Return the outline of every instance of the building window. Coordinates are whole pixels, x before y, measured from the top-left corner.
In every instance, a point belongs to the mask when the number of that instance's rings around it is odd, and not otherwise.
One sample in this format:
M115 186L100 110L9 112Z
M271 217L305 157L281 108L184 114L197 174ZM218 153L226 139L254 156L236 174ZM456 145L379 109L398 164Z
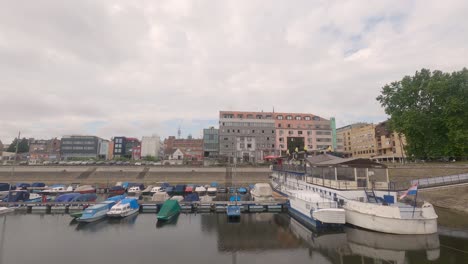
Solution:
M253 117L253 115L252 114L248 114L247 117L247 119L252 119Z
M256 118L259 119L263 119L262 115L257 115Z
M279 133L280 136L283 135L284 131L282 130L280 130Z
M282 137L280 137L279 140L280 142L284 142L284 138Z
M316 116L315 117L314 115L313 120L318 121L320 120L320 118Z
M291 124L287 124L287 127L290 128L291 128Z
M229 130L228 128L227 133L230 133L230 129Z
M255 130L252 130L252 133L255 133Z
M272 119L272 116L270 115L266 115L266 119Z
M262 133L264 133L264 130L262 130Z
M286 117L287 120L292 120L292 116L289 115L287 116Z
M243 118L243 114L238 114L237 117L238 118L242 119Z
M302 131L298 131L298 135L302 135Z
M304 120L310 121L311 120L310 116L306 116L305 115Z
M226 141L229 139L226 137L223 139Z
M267 136L266 140L270 140L269 136L268 138Z
M278 127L281 128L281 124L278 124Z
M274 132L276 131L272 130L272 134L276 133Z
M283 120L283 116L282 115L278 115L277 118L279 120Z
M289 130L288 133L289 135L293 135L293 131L291 130Z
M297 120L301 120L302 119L301 116L296 116L295 119Z
M247 144L247 148L249 149L252 148L252 144Z

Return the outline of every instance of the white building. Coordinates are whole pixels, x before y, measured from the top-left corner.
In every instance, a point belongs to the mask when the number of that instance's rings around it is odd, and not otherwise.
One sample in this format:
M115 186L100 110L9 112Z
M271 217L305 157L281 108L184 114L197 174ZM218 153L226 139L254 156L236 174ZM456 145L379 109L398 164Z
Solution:
M159 136L155 135L153 135L149 137L145 136L142 138L141 145L141 157L152 156L157 158L161 155L160 154L162 143Z
M108 158L109 152L109 146L110 142L107 140L101 140L99 143L99 158L102 158L107 160L109 157Z
M180 149L176 149L171 155L169 158L171 160L183 160L184 156L184 154Z

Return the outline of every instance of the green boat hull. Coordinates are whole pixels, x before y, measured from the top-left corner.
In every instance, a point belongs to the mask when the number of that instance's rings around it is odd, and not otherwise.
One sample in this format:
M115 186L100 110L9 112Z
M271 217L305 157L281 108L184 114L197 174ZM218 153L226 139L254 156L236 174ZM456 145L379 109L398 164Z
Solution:
M180 206L178 202L174 200L167 200L162 206L157 215L158 222L159 221L168 221L180 213Z

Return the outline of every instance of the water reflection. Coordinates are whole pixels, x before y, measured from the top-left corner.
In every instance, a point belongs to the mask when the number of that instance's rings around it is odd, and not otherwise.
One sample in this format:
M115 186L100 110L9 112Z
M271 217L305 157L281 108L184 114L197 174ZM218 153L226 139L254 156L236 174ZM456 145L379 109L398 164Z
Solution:
M138 256L138 263L154 262L156 256L161 263L260 263L352 263L458 263L468 263L466 250L468 239L434 235L416 236L407 236L384 234L346 227L343 232L319 234L313 232L285 214L243 214L238 223L230 223L225 214L182 214L168 222L156 224L155 214L145 214L135 215L122 219L106 219L92 223L84 224L72 221L68 215L10 215L0 218L0 263L40 263L57 264L65 262L70 264L93 263L125 263L134 261L133 256ZM132 245L132 254L128 254L128 244Z
M156 228L159 228L166 227L166 228L171 226L174 227L176 226L179 218L179 214L177 214L177 215L166 221L156 221ZM156 220L156 217L155 218Z

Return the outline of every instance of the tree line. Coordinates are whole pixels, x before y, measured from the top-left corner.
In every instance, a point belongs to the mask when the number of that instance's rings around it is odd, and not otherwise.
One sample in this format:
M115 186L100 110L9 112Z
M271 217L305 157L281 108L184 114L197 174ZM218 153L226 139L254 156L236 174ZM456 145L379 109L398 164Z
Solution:
M376 98L390 117L390 126L395 132L404 134L407 142L406 151L409 157L421 159L434 159L442 157L453 159L468 159L468 70L464 67L462 70L450 73L425 69L416 72L414 76L406 76L401 80L393 82L382 87L381 94Z

